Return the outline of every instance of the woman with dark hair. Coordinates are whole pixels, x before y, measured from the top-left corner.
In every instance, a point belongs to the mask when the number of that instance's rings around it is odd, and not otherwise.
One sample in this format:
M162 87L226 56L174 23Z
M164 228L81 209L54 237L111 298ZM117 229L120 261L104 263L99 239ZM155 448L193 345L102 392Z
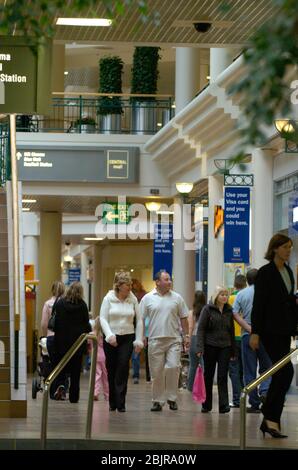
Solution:
M55 332L54 340L55 358L55 364L56 366L81 334L91 332L91 327L89 321L89 315L87 306L83 298L83 288L80 282L74 282L69 287L64 297L59 300L56 305ZM65 386L66 372L70 373L70 379L69 398L70 402L75 403L79 402L80 386L80 375L83 355L85 347L84 344L70 360L66 366L62 371L57 378L56 386L55 399L58 400L65 399Z
M202 309L206 304L206 299L205 295L203 291L197 290L195 293L193 304L193 309L189 313L188 319L189 329L190 344L189 355L189 369L188 374L187 389L192 393L193 386L196 370L198 365L204 361L202 357L199 358L196 353L197 345L197 333L199 317Z
M289 237L278 232L271 239L265 257L270 262L259 269L255 285L255 291L251 319L252 333L250 339L250 347L254 350L258 349L261 340L273 364L277 362L284 356L290 352L291 337L296 335L298 312L294 292L294 278L292 270L288 265L293 243ZM266 432L274 438L283 438L288 437L281 433L280 420L284 404L285 396L290 386L293 376L293 366L290 362L273 375L262 412L264 416L260 429L264 436Z

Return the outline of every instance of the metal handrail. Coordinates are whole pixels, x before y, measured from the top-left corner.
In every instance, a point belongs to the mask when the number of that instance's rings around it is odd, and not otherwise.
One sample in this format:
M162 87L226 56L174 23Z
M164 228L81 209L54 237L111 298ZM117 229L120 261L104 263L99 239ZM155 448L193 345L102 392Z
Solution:
M93 408L93 400L95 380L97 349L98 345L96 336L93 334L83 333L76 341L63 357L56 367L49 375L44 384L44 389L42 409L41 432L41 449L46 449L47 431L48 405L48 399L50 387L53 381L73 356L87 339L91 339L93 343L89 381L89 390L87 414L86 431L86 439L91 438L91 431Z
M240 449L245 451L246 445L246 432L245 434L246 426L246 401L247 395L257 387L262 382L270 377L279 370L287 364L295 353L297 354L298 348L295 348L272 366L272 367L242 389L240 399Z

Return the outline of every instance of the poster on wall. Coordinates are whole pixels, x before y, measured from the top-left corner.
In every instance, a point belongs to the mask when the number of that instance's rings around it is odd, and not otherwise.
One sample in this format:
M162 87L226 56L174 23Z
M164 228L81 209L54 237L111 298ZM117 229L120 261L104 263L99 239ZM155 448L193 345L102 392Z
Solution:
M290 196L289 201L289 214L288 212L289 220L289 236L292 238L298 237L298 192L295 192Z
M224 199L225 203L224 212L224 263L249 263L249 244L250 214L250 187L225 187Z
M154 234L153 257L153 280L156 273L160 270L166 270L172 277L173 255L173 228L172 224L155 224L154 229Z

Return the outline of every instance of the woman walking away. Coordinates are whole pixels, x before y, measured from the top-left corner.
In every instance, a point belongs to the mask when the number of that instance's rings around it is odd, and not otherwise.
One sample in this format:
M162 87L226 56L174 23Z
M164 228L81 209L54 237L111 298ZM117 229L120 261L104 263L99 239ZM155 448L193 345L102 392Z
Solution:
M261 340L273 364L277 362L290 351L291 336L296 336L298 309L294 293L294 275L288 263L293 245L292 240L284 234L278 233L271 238L265 257L270 262L259 269L255 285L255 291L251 319L252 333L250 339L250 347L254 350L258 349ZM287 436L281 433L280 420L283 409L285 397L293 377L293 366L290 362L273 375L262 411L264 418L260 428L263 434L267 433L274 438L286 438Z
M189 366L187 387L190 392L192 392L193 386L196 370L198 365L203 362L202 358L197 357L196 351L197 341L197 333L199 318L202 309L206 303L206 299L205 294L199 290L195 292L193 305L193 309L189 313L188 319L189 329L189 335L191 339L190 345L189 356Z
M55 334L54 339L55 361L56 366L82 333L87 333L91 331L91 327L89 321L89 315L87 306L83 299L83 288L80 282L74 282L69 287L65 296L60 299L56 305ZM69 398L70 402L75 403L79 402L80 388L80 376L83 354L86 347L84 344L70 360L66 366L62 371L57 378L57 386L55 394L55 399L59 400L65 396L65 378L66 372L70 372L70 379Z
M203 308L199 319L197 336L198 340L197 347L197 353L198 357L204 356L204 374L206 390L206 400L202 405L202 412L206 413L212 410L212 395L213 381L216 365L217 363L217 377L219 408L219 413L225 413L230 412L227 381L228 375L228 370L230 358L235 356L234 326L232 309L228 302L228 291L223 287L217 287L210 303Z

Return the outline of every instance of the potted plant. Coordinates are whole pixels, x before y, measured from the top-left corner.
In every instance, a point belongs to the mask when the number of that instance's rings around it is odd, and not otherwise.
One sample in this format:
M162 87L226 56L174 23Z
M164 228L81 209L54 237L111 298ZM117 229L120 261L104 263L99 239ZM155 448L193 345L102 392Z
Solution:
M159 52L161 48L157 47L136 47L133 58L131 85L131 94L150 94L155 95L157 91L157 82L159 74L158 67L158 62L160 58ZM132 128L135 133L156 133L156 125L157 123L156 116L155 97L150 97L136 98L132 97L131 101L133 105L132 116Z
M75 121L74 125L75 129L79 129L79 132L84 133L91 133L95 132L96 122L94 118L88 116L84 116L84 117L79 118Z
M124 64L121 58L117 56L108 56L100 59L99 64L99 93L122 93L122 80L123 66ZM121 100L121 97L109 96L100 97L98 101L98 113L101 117L101 127L102 131L107 133L112 132L121 132L121 115L123 112Z

